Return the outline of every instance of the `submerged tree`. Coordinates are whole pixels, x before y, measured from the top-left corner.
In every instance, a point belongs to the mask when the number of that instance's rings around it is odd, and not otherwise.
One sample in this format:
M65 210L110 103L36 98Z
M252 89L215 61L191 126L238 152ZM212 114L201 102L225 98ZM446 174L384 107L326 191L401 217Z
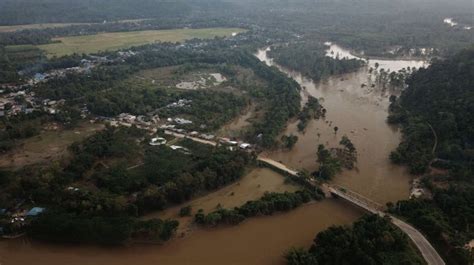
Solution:
M319 167L318 176L323 179L327 180L331 179L334 175L340 171L341 171L341 166L340 161L336 158L333 157L328 149L326 149L324 145L320 144L318 147L317 157L317 162L319 163Z

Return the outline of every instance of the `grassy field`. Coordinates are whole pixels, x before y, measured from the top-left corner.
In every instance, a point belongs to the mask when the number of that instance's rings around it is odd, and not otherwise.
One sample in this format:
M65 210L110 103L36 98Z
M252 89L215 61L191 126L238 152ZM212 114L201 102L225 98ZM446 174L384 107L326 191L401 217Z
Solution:
M48 57L61 56L76 53L95 53L101 51L117 50L156 42L180 42L184 40L196 38L207 39L217 36L229 36L233 33L239 33L244 31L244 29L234 28L207 28L203 29L185 29L163 30L140 31L108 33L102 33L95 35L91 35L68 37L63 37L54 39L55 43L37 46L46 52Z

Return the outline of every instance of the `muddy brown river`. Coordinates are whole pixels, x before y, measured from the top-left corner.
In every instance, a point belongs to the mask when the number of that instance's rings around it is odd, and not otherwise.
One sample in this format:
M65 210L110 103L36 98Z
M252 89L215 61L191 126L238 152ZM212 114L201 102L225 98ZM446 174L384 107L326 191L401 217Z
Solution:
M324 81L314 82L298 73L276 65L300 84L303 89L302 93L303 99L309 95L318 98L322 98L321 102L327 110L326 118L310 122L304 133L299 133L297 129L297 121L290 123L285 133L297 135L299 139L292 151L284 151L280 150L267 153L266 155L293 168L313 171L317 169L316 156L317 145L323 144L329 147L337 147L343 135L348 136L354 144L358 153L358 161L354 170L344 171L335 178L333 182L357 192L371 199L383 204L387 202L407 198L409 194L412 177L405 168L392 164L389 159L390 152L395 149L400 141L401 134L398 128L390 126L386 123L390 94L399 94L399 91L383 87L375 81L375 77L369 73L369 67L374 67L377 62L382 69L396 71L406 67L422 67L426 64L422 61L392 60L369 60L368 66L355 73L331 77ZM327 55L342 58L357 58L348 51L336 45L331 45ZM257 52L257 57L269 65L275 65L272 59L267 56L267 49ZM335 126L339 127L337 133L333 132Z
M138 245L116 248L106 248L90 246L67 246L33 242L23 239L0 241L0 265L36 264L41 265L120 265L131 264L152 265L220 264L253 264L257 265L284 264L283 254L291 246L308 247L317 233L332 225L350 224L362 215L362 211L340 200L328 199L321 202L310 203L289 212L265 217L251 218L237 226L210 229L194 228L187 222L185 237L178 236L163 245ZM411 178L405 168L392 165L388 159L388 153L396 147L400 139L400 132L386 124L388 97L393 92L376 87L361 87L361 83L368 83L368 69L363 69L359 72L330 78L326 81L315 83L294 72L280 68L306 88L302 92L303 96L312 95L318 98L324 98L323 104L328 112L325 120L314 121L309 124L304 134L298 134L295 123L290 123L286 132L297 134L300 139L292 151L275 151L266 155L297 169L304 168L310 170L316 169L316 149L319 142L335 147L344 133L353 141L358 151L357 170L343 172L335 178L335 182L382 203L408 197ZM262 191L269 190L281 191L295 189L282 182L279 175L267 170L251 171L240 183L192 201L192 205L209 209L219 203L230 206L236 205L248 198L253 199L261 195ZM380 61L379 64L392 70L408 66L421 66L423 62L413 61ZM273 64L267 56L265 50L260 50L257 55L262 61ZM175 214L180 207L176 207L161 214L166 216ZM332 44L331 50L338 49L340 55L347 51ZM339 126L338 134L334 133L333 126ZM369 60L369 65L376 63ZM229 196L234 191L234 196Z

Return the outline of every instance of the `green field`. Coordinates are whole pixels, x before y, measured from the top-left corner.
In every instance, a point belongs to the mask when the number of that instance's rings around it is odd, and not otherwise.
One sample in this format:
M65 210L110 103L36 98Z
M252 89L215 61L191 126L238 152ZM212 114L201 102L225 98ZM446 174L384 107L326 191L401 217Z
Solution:
M55 38L55 43L42 45L38 45L39 48L45 51L48 57L68 55L73 53L86 54L127 48L157 42L181 42L181 41L195 38L206 39L212 38L216 36L229 36L233 33L242 33L245 29L235 28L207 28L203 29L185 29L163 30L139 31L108 33L103 33L91 35Z

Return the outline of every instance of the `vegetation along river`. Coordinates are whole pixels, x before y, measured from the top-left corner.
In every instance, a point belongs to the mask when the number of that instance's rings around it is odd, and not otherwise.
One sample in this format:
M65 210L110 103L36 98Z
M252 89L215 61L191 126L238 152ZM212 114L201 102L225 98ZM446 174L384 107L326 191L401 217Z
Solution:
M329 199L320 202L310 203L287 213L249 219L237 226L208 229L195 229L188 223L188 227L180 230L176 238L162 245L145 245L137 244L129 247L107 248L88 246L64 246L33 242L24 239L0 241L0 265L34 264L63 265L148 264L283 264L282 255L289 246L308 247L316 233L332 225L350 224L364 213L360 210L339 200ZM306 169L310 171L316 169L316 151L318 143L323 143L329 146L336 146L343 135L347 135L353 142L358 151L358 161L356 170L342 172L333 181L381 203L408 198L411 178L405 168L393 165L389 162L388 155L397 145L400 139L400 132L386 124L389 96L397 91L382 89L379 85L371 86L368 67L354 73L332 77L322 82L314 82L303 77L299 74L279 67L298 82L304 88L302 94L324 99L323 104L327 111L326 119L311 122L303 134L297 132L296 122L289 123L286 133L298 135L299 141L291 151L271 151L267 155L296 169ZM281 176L269 170L253 170L237 184L207 195L190 203L206 208L219 204L233 206L244 201L246 195L250 199L260 196L262 190L278 191L294 189L277 179ZM376 62L385 69L396 70L406 67L421 67L424 63L419 61L382 60L374 61L370 60L368 66L374 66ZM332 44L330 56L348 56L350 52ZM267 57L266 50L262 48L257 55L260 60L272 65L272 60ZM179 207L161 213L166 216L172 216ZM336 135L334 132L334 126L340 127ZM235 196L229 196L233 191Z

